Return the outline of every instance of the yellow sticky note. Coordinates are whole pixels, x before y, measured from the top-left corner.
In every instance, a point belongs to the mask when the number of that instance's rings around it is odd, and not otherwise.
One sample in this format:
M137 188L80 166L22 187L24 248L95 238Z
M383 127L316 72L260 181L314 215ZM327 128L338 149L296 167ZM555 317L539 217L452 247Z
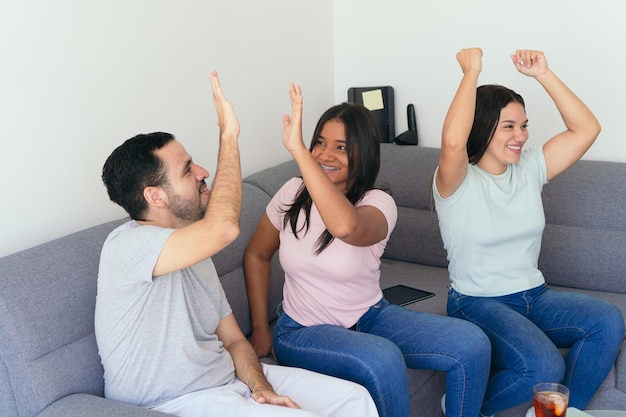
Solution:
M362 100L365 107L371 111L377 110L384 109L384 105L383 101L382 90L378 89L376 90L367 91L362 93Z

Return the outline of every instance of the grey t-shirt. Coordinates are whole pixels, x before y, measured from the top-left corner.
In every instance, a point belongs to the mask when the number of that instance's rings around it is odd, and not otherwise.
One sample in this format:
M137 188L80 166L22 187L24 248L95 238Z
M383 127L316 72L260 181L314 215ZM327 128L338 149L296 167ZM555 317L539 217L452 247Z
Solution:
M110 233L103 247L100 262L95 317L95 330L98 347L105 373L105 396L122 402L149 407L193 391L225 385L235 378L233 360L215 334L219 320L232 313L211 258L186 269L153 278L152 271L164 245L173 230L152 226L142 226L131 220Z

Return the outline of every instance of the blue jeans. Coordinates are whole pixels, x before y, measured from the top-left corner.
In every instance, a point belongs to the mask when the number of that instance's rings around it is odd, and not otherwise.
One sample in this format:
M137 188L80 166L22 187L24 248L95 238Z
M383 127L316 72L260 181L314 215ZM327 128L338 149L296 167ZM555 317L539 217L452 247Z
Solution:
M488 385L482 410L483 414L490 415L532 400L532 388L538 382L561 382L570 388L569 406L584 409L609 372L616 358L624 336L624 322L621 312L611 303L589 296L552 290L544 284L533 289L500 297L474 297L462 295L453 289L449 289L447 309L450 316L465 319L480 326L491 340L493 373ZM558 348L570 348L565 359Z
M274 351L279 362L284 365L304 368L356 382L366 387L372 396L381 417L409 417L410 413L407 367L415 369L429 369L446 372L446 416L458 416L477 417L482 403L490 369L490 346L488 338L477 326L460 319L413 311L391 304L383 299L361 317L354 330L332 325L302 326L281 311L274 332Z

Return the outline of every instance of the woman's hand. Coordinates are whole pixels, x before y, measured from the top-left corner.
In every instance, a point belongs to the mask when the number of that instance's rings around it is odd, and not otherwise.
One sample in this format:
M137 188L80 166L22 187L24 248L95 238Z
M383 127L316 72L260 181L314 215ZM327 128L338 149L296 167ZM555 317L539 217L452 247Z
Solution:
M250 341L258 357L263 357L267 356L271 353L275 360L276 359L273 350L273 337L271 332L268 327L263 329L253 330L251 336Z
M483 53L481 48L468 48L460 50L456 55L456 58L461 67L464 74L473 70L479 72L482 70L482 57Z
M283 143L287 150L292 154L304 148L308 152L302 138L302 95L300 86L295 85L291 82L290 86L289 95L292 107L291 112L291 118L288 114L283 116Z
M530 50L517 50L514 55L511 55L512 60L518 71L526 76L535 77L547 74L549 71L547 61L542 51Z

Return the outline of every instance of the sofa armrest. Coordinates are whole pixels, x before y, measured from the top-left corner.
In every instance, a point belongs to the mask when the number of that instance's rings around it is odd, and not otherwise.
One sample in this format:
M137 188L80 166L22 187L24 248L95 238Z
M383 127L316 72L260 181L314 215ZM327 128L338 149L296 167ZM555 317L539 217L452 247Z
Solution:
M80 393L66 396L58 400L47 407L37 417L109 417L113 416L120 417L171 417L171 415L136 406L131 405L89 394Z

